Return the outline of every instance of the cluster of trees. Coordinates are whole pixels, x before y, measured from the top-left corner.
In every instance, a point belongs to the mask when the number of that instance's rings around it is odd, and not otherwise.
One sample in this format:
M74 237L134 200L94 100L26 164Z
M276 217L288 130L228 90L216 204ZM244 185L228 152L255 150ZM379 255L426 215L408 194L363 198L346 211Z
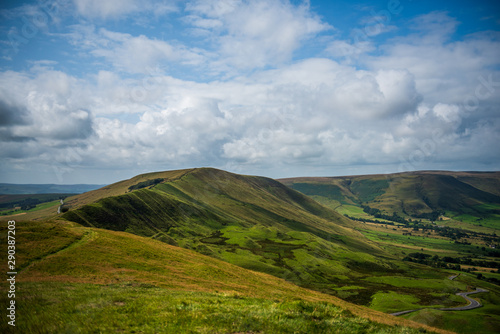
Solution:
M462 269L460 265L465 265L474 267L478 267L495 268L497 273L500 273L500 262L484 260L473 259L469 257L454 258L448 256L440 257L437 255L431 256L433 255L417 252L415 253L411 253L406 256L403 261L418 263L428 265L437 268L444 268L457 270L461 270L466 272L477 271L473 268Z
M20 202L19 205L21 208L21 210L29 210L36 207L38 204L43 203L39 200L34 198L29 198Z
M439 217L444 213L440 211L432 211L434 212L426 213L421 213L417 215L412 215L416 218L425 219L432 221L436 221L440 218Z
M391 215L386 214L382 213L379 209L373 208L366 205L362 205L363 211L368 214L373 216L376 218L383 219L399 223L408 226L413 223L411 219L408 220L400 216L395 212ZM426 219L431 221L435 221L439 219L439 216L443 213L440 211L434 211L429 213L423 213L416 215L412 215L416 218L422 219ZM421 220L419 220L418 223L421 224Z
M129 190L130 191L145 188L151 186L153 186L160 183L165 180L162 178L156 178L158 179L153 179L141 182L135 185L133 185L128 188Z
M32 208L36 207L36 205L41 203L43 202L36 198L27 198L14 203L13 202L5 203L0 204L0 208L8 208L21 207L21 210L28 210Z
M364 222L377 223L377 224L390 225L394 225L394 223L393 222L389 222L377 220L373 219L361 218L352 217L346 214L344 214L344 216L352 220Z
M364 212L375 217L376 218L383 219L395 222L402 224L408 224L411 222L400 216L395 212L391 215L383 214L379 209L368 207L370 206L364 205L362 207Z
M68 196L61 194L39 194L37 195L27 195L33 197L28 197L21 199L14 199L0 204L0 209L15 210L13 209L19 208L22 210L29 210L34 208L38 205L44 203L66 198ZM13 197L20 196L25 196L21 195L12 195ZM6 213L9 214L9 212Z
M443 227L435 227L431 229L435 230L438 235L454 240L471 237L468 233L463 230L455 228L445 226Z

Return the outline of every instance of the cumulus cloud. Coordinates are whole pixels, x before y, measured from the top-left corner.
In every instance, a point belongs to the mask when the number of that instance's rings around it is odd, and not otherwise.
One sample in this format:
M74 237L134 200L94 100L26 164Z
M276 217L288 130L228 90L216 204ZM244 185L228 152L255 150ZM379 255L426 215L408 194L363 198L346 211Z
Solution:
M331 28L328 24L322 22L320 18L312 13L307 5L293 6L287 1L278 0L268 1L251 1L229 0L227 1L194 1L188 4L187 9L193 13L188 19L198 28L206 30L211 34L216 36L216 41L219 47L217 51L222 58L219 65L223 67L227 64L245 69L260 68L270 65L276 65L291 59L293 53L304 39Z
M0 71L0 137L3 157L15 162L20 169L35 163L47 166L55 160L59 177L74 166L141 171L209 165L240 171L260 170L271 176L288 176L311 168L325 176L336 166L370 166L384 172L383 168L417 169L469 161L485 164L498 162L500 83L499 62L500 46L497 32L477 33L458 40L450 40L459 22L441 11L414 18L410 34L376 44L374 40L356 43L329 38L317 56L296 60L293 55L308 41L331 30L307 5L293 5L287 1L224 1L188 1L181 21L188 27L191 39L180 41L122 32L86 23L71 26L71 32L62 36L71 42L81 58L97 64L89 74L73 75L57 69L58 62L37 60L27 71ZM123 2L123 8L115 8L116 3L109 2L101 17L89 7L92 2L79 1L81 14L88 18L117 19L136 12L136 1ZM355 64L338 59L348 54L355 58ZM293 172L286 166L297 166ZM183 70L196 74L190 77Z
M25 123L25 117L28 111L20 106L12 105L4 100L0 100L0 127L6 127L23 124Z
M40 152L46 151L48 146L70 145L75 142L88 139L93 133L92 114L83 108L86 98L79 94L83 85L73 78L61 72L46 70L31 75L12 72L0 73L0 94L2 119L6 122L0 128L7 126L4 130L2 136L7 137L16 142L20 141L35 140L40 147ZM4 154L8 154L9 150L7 149Z
M433 13L429 19L427 14L422 18L416 20L426 22L432 19L431 29L428 27L424 29L422 34L400 37L396 43L385 44L381 47L385 52L379 56L367 57L365 61L371 69L404 69L415 76L417 89L429 99L436 103L444 98L453 99L457 102L467 94L474 93L479 75L486 75L495 72L494 67L498 62L498 54L500 54L500 37L497 33L485 34L475 34L458 41L449 41L450 29L456 26L455 20L450 18L444 13Z
M177 10L177 7L175 1L164 1L156 2L144 0L108 0L104 1L98 0L73 0L76 8L76 12L84 17L92 19L98 18L99 19L118 19L131 14L135 14L143 12L152 12L157 15L162 15Z
M97 29L92 25L75 25L72 32L66 35L70 40L72 44L96 57L104 59L118 70L133 73L141 73L146 74L160 65L166 68L171 68L180 65L186 65L195 66L203 63L204 57L199 50L191 50L186 46L179 44L173 44L161 40L149 38L143 35L135 36L129 34L110 31L104 28Z

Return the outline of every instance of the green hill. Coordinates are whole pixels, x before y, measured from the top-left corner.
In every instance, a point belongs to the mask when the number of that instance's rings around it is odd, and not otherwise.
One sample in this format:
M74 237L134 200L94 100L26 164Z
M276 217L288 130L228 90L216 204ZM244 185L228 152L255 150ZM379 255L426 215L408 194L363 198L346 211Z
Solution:
M352 221L272 179L252 176L243 176L209 168L160 173L142 176L95 191L68 199L69 211L62 216L66 219L87 226L104 228L117 231L124 231L160 240L173 245L178 245L250 269L272 274L302 285L323 290L335 288L345 280L367 276L367 271L390 272L399 270L390 261L390 256L353 228L359 223ZM99 198L104 191L116 196ZM87 198L93 198L95 202L91 203Z
M9 326L5 318L0 323L0 332L5 333L108 333L112 332L171 333L340 333L407 333L446 332L348 303L334 297L298 287L279 278L248 270L184 249L146 238L126 233L83 227L63 221L53 222L16 222L17 261L16 292L16 327ZM7 253L6 235L1 233L1 251ZM7 305L10 301L6 293L0 295L0 305ZM6 272L5 261L1 267ZM6 289L5 282L1 286Z
M343 213L348 213L352 206L376 209L386 215L396 214L402 217L436 219L439 215L443 215L456 218L467 223L494 228L500 228L498 224L500 220L500 172L428 172L424 171L393 174L322 178L293 178L279 180L284 184L314 198L320 202Z

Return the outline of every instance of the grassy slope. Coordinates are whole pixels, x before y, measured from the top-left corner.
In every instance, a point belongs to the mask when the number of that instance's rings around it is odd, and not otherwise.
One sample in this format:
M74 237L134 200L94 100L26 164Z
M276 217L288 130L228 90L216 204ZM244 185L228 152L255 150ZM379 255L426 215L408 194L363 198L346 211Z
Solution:
M273 180L259 177L237 175L212 169L197 169L187 171L161 184L116 196L107 197L91 204L78 206L79 197L74 200L75 207L65 214L65 218L85 225L130 232L143 236L147 236L197 251L249 269L261 271L285 278L295 283L321 290L331 290L349 278L357 278L371 275L373 271L384 272L393 270L388 255L353 228L360 224L351 221L305 196ZM135 179L120 188L134 184L140 179ZM158 178L159 173L150 177Z
M328 293L358 304L377 307L373 300L382 293L410 296L421 306L457 306L463 303L455 298L454 293L464 288L463 284L449 288L448 272L396 261L388 254L393 253L392 242L381 243L377 236L372 242L355 230L365 228L360 223L351 221L270 179L237 175L211 169L188 170L173 180L106 199L70 211L65 217L81 223L136 233L195 250L242 267L274 275L305 287ZM386 178L379 180L362 179L343 185L342 192L348 193L352 199L365 191L364 198L373 199L387 187ZM419 286L391 284L399 279L421 280ZM390 278L385 280L369 280L373 276ZM383 251L375 246L376 242L388 251ZM386 313L393 309L378 308ZM134 185L137 180L126 185Z
M61 220L58 222L16 222L18 276L16 282L16 297L17 307L16 332L45 333L129 332L160 333L226 333L231 332L314 333L412 333L422 332L424 326L348 303L331 296L304 289L272 276L243 269L198 253L127 233L82 227ZM1 332L8 333L11 329L3 319L0 323ZM2 236L2 253L6 252L5 232ZM1 294L0 303L6 305L6 295ZM6 228L2 222L2 232Z

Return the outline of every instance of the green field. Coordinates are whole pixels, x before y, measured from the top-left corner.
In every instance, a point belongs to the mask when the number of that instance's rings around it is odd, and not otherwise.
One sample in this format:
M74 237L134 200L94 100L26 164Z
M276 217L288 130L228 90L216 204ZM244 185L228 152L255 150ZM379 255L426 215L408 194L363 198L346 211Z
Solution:
M15 215L28 213L32 212L36 212L42 210L44 210L50 208L54 208L54 212L57 212L57 208L60 204L60 200L56 200L48 202L47 202L36 205L36 207L28 210L15 209L17 210L8 209L1 211L0 210L0 215L6 215L4 216L11 215Z

